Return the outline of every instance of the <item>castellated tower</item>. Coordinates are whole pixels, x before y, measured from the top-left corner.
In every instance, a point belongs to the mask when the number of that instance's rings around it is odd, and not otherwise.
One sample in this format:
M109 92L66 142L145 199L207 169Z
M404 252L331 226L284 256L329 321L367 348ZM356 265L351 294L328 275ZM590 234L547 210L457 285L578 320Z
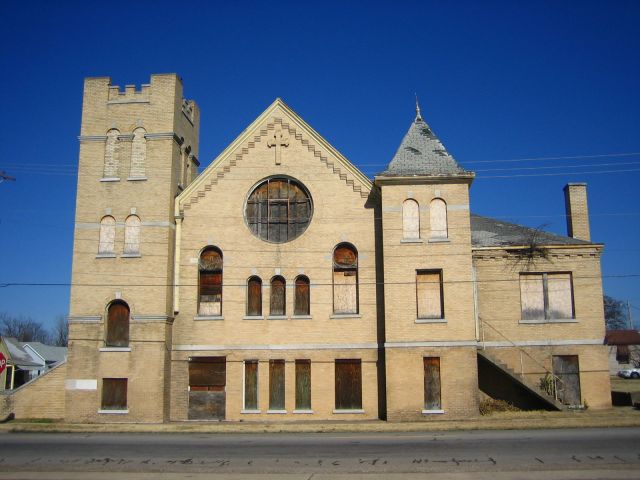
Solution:
M199 110L195 103L184 99L181 79L175 74L151 75L151 82L138 88L128 84L123 91L107 77L89 78L85 80L80 146L70 310L69 353L69 369L66 384L66 420L76 422L161 422L168 418L170 357L173 315L173 273L175 232L174 199L197 175L198 159Z

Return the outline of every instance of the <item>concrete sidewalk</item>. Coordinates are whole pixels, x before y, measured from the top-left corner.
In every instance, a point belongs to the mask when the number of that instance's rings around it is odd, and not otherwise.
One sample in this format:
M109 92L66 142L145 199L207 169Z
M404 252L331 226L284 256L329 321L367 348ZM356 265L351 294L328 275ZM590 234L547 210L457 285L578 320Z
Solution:
M600 410L549 412L542 411L528 412L506 412L460 420L393 423L380 421L345 422L341 421L309 422L198 422L190 421L161 424L135 424L119 423L97 424L73 424L32 420L15 420L5 424L0 424L0 433L17 432L67 432L90 433L104 432L149 433L319 433L344 432L405 432L467 430L500 430L523 429L574 428L601 427L640 427L640 410L636 410L631 407L617 407L609 410Z

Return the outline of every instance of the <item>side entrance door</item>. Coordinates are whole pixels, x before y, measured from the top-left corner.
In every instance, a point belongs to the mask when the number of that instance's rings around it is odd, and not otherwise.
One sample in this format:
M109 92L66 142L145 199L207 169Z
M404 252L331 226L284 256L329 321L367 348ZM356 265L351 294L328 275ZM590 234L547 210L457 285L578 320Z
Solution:
M556 382L556 388L559 400L566 405L581 405L581 394L579 374L579 364L577 355L553 355L553 369L554 375L560 380Z
M226 381L226 357L193 357L189 359L189 397L188 418L195 420L224 420L225 416L225 409L226 395L225 391Z

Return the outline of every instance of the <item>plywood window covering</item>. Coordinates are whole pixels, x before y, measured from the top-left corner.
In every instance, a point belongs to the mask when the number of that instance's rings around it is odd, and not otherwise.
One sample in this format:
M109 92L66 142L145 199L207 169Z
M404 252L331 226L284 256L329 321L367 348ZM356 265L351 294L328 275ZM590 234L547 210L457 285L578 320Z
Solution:
M440 357L423 357L424 373L424 410L442 410L441 397L440 361Z
M145 175L146 151L146 143L145 134L146 132L144 128L136 128L133 132L132 151L131 156L130 177L135 178L143 178Z
M110 216L105 216L100 220L99 243L98 254L113 254L115 249L115 244L116 222L114 217Z
M336 410L343 410L362 409L362 383L361 360L357 359L337 359L335 362L335 406Z
M247 298L247 316L262 316L262 282L260 278L256 276L253 276L248 279Z
M124 254L140 254L140 236L141 222L139 217L135 215L129 215L125 221L125 233Z
M226 357L195 357L189 360L189 387L191 391L223 391L226 384Z
M281 276L276 276L271 279L270 304L270 315L277 316L282 316L286 314L286 284L285 279Z
M444 319L443 290L442 274L442 270L418 270L416 278L417 317L423 319Z
M223 260L222 252L215 247L207 247L202 251L199 261L199 315L219 316L222 314Z
M412 199L406 199L403 204L403 239L420 239L420 234L419 206L418 202Z
M340 244L335 248L333 258L333 297L334 313L339 314L353 314L358 313L358 253L354 246L349 244Z
M248 360L244 362L244 409L249 410L258 410L258 360Z
M285 410L285 360L269 360L269 410Z
M254 188L249 195L246 206L245 215L248 226L255 235L264 240L275 243L283 243L293 240L303 233L309 225L312 213L312 205L310 196L304 186L294 179L283 177L267 179Z
M129 324L130 310L128 306L125 302L117 301L112 302L108 308L107 319L107 325L106 346L111 347L128 347L129 343Z
M575 317L572 288L572 274L565 272L556 273L520 273L520 280L521 298L522 320L536 320L571 319Z
M127 384L128 382L126 378L104 378L102 384L102 391L101 408L107 410L127 410Z
M430 208L430 220L431 238L444 239L448 238L447 211L447 206L445 201L439 198L436 198L431 201Z
M111 178L118 177L119 171L119 146L118 137L120 133L117 129L112 129L107 132L107 137L105 146L104 165L103 176L106 178Z
M295 410L311 410L311 360L296 360L295 363L296 387L295 400Z
M310 282L307 276L302 275L295 278L294 315L310 315Z

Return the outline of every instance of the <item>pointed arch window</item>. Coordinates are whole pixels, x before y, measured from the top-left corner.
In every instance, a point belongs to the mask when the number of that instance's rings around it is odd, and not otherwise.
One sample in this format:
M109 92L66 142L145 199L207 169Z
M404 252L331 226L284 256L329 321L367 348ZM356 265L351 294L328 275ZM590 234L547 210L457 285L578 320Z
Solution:
M248 279L247 286L247 316L262 316L262 280L258 276L253 276Z
M334 249L333 260L333 309L335 314L358 314L358 254L356 248L350 244L340 244Z
M430 208L430 218L431 238L438 239L444 239L448 238L447 211L447 206L445 201L440 198L436 198L431 201Z
M222 296L223 274L223 261L222 252L216 247L207 247L202 251L199 261L199 301L198 314L206 316L218 316L222 315Z
M294 307L294 315L304 316L305 315L310 315L310 283L309 278L303 275L299 275L295 280Z
M135 129L133 132L132 151L131 156L130 175L130 179L136 179L145 178L146 156L146 146L145 129L140 127Z
M114 217L108 215L103 217L100 222L99 245L98 254L107 256L114 255L115 245L115 238L116 222Z
M140 218L136 215L130 215L125 219L124 254L127 255L140 255L140 231L141 223Z
M130 309L126 302L118 300L111 302L108 308L107 316L106 347L129 347L129 329Z
M274 276L271 280L270 303L270 316L282 316L286 315L286 284L285 279L281 276Z
M112 129L107 132L105 148L103 178L117 178L119 175L119 146L118 137L120 133L118 129Z
M403 204L403 239L411 240L420 239L420 234L419 203L413 199L406 199Z

